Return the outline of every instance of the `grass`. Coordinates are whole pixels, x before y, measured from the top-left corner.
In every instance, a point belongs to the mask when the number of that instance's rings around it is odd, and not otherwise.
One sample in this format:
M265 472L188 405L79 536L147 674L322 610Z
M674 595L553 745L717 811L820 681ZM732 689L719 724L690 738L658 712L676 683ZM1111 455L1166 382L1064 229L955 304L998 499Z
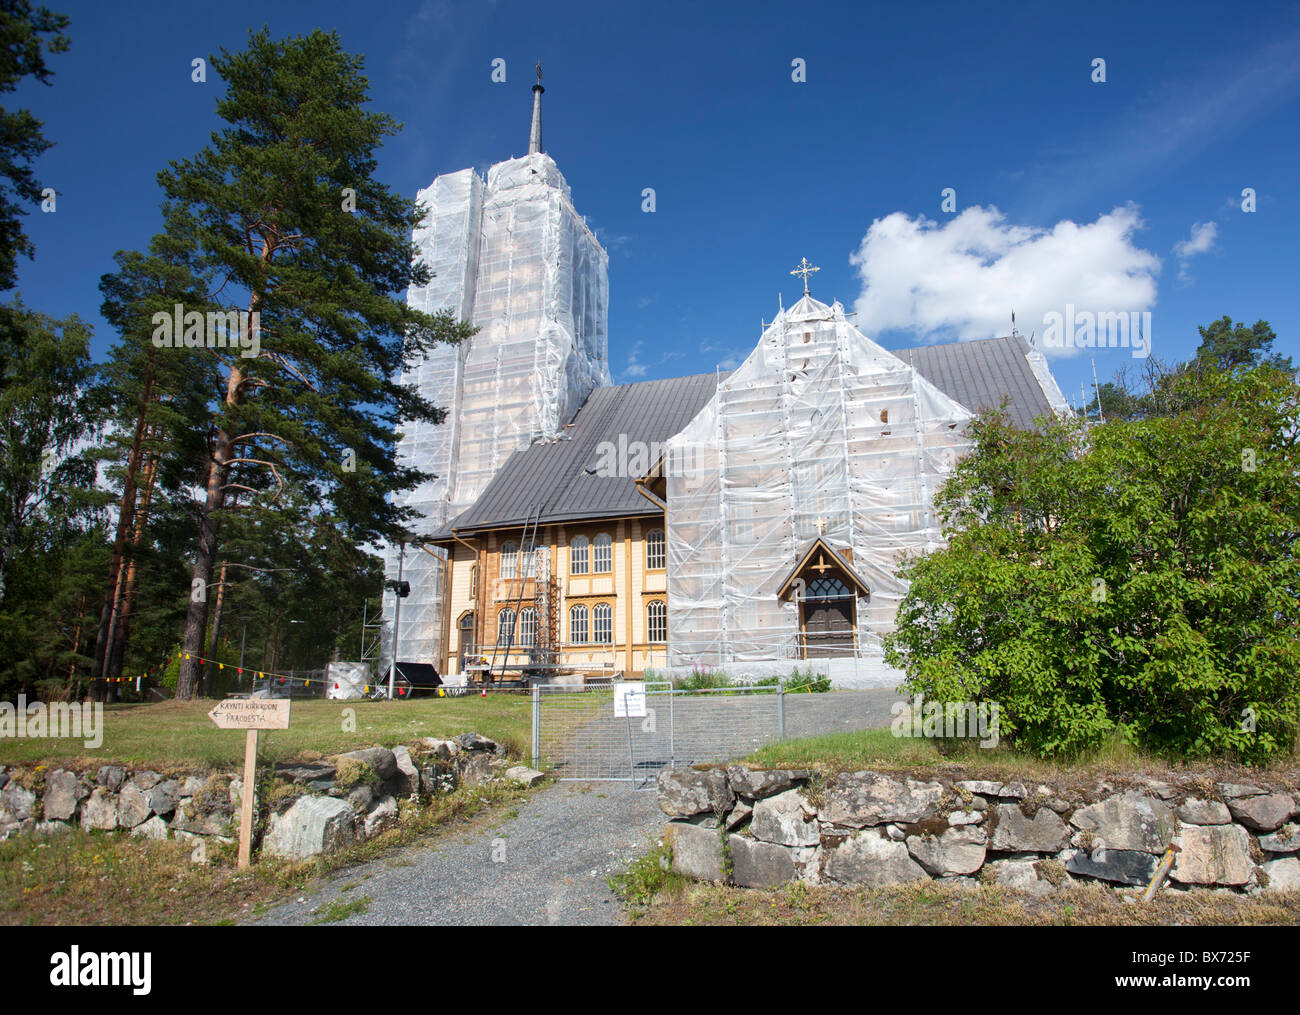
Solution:
M756 890L693 883L676 889L666 885L647 906L629 911L632 922L648 925L920 925L932 926L981 925L1132 925L1143 926L1300 925L1300 895L1225 896L1209 892L1163 891L1151 904L1127 903L1121 893L1096 885L1072 885L1051 896L1039 898L989 885L971 888L927 882L893 888L812 887L798 881L774 890Z
M313 910L311 915L316 918L309 921L310 925L319 925L339 922L354 915L367 913L371 900L365 896L353 899L336 899Z
M397 848L442 836L480 830L530 792L519 785L495 781L434 798L423 808L401 807L399 825L360 845L298 863L258 857L250 868L241 871L236 867L237 846L206 842L207 864L193 863L193 843L173 840L160 842L130 837L125 831L88 833L73 829L44 839L18 835L0 843L0 925L116 925L226 924L256 916L294 894L308 893L322 875L372 861ZM389 861L394 866L404 865L399 853Z
M1068 760L1050 761L1017 752L1004 745L984 750L971 740L895 737L888 728L836 733L782 742L755 750L745 761L769 768L810 768L826 776L865 769L904 772L916 779L938 770L970 772L972 778L1052 782L1060 786L1083 778L1151 776L1156 778L1183 775L1214 781L1231 775L1243 782L1271 776L1293 784L1300 776L1296 761L1266 767L1246 768L1226 762L1206 761L1175 762L1142 754L1120 739L1109 741L1091 755Z
M293 702L290 729L263 732L259 740L259 761L317 758L376 744L389 747L423 736L448 737L474 730L505 745L518 756L530 741L531 705L526 695L492 694L487 697L469 696L386 702L305 700ZM237 731L217 729L207 715L216 702L209 700L105 707L102 746L89 751L80 740L38 739L0 739L0 764L57 764L82 770L108 762L149 766L165 772L205 767L227 767L242 764L245 738ZM345 730L346 710L353 709L355 730Z

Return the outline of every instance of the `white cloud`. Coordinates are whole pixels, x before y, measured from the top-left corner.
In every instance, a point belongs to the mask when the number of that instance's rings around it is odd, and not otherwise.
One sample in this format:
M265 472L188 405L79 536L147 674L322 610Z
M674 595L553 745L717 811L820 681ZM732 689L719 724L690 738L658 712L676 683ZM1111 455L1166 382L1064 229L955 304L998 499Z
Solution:
M647 367L639 361L639 353L643 345L642 341L638 340L633 345L621 376L625 380L638 378L644 376L647 371Z
M1197 222L1192 225L1190 239L1178 242L1173 248L1175 256L1179 259L1179 281L1189 282L1188 263L1191 258L1199 254L1205 253L1212 249L1217 237L1217 224L1213 221L1204 223Z
M864 285L856 302L857 326L869 335L893 329L907 330L917 337L975 339L1008 334L1013 308L1022 333L1042 332L1045 313L1064 312L1067 303L1092 313L1150 310L1156 299L1160 258L1134 244L1132 235L1143 226L1136 206L1129 203L1084 224L1063 219L1050 228L1011 225L996 207L972 206L944 224L898 212L874 221L851 259Z

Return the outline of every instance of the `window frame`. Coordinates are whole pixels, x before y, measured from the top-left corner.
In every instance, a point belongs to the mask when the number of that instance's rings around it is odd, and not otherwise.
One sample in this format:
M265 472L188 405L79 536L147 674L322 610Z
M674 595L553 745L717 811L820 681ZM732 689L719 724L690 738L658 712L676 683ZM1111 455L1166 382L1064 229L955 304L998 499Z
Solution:
M585 604L579 603L571 606L569 610L569 643L577 645L587 645L591 643L589 637L590 628L589 626L590 612ZM578 639L575 635L579 626L582 637ZM580 616L581 624L576 624Z
M603 645L613 644L613 610L610 604L606 602L600 602L593 606L591 612L591 625L592 643ZM601 630L602 626L606 629L602 638Z
M657 571L666 570L667 550L665 529L657 527L652 529L647 533L645 542L646 566L647 571ZM651 555L654 538L658 534L659 556L661 563L655 564Z
M592 574L612 574L613 568L612 538L606 531L597 534L592 541ZM605 568L600 568L600 552L603 548L605 552Z
M569 541L569 575L574 576L586 576L591 573L589 568L590 560L590 540L584 535L578 535ZM582 567L578 567L579 559L575 553L577 549L581 549L580 563Z
M648 600L645 607L646 613L646 639L649 644L667 644L667 618L666 601L662 599ZM662 637L656 638L656 628L662 626ZM656 611L660 615L656 618L654 614ZM660 609L655 611L656 606Z

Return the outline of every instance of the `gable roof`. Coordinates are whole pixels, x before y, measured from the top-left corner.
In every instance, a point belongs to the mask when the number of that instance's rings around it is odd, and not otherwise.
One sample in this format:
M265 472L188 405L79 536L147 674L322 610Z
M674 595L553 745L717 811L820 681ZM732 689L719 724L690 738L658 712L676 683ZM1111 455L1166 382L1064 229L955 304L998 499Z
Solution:
M639 441L647 445L662 444L682 430L713 396L721 374L707 374L604 387L593 390L559 440L533 444L514 451L474 504L431 538L445 540L451 538L451 530L461 533L481 529L523 525L535 509L540 508L539 523L625 516L659 514L657 507L637 490L634 475L611 477L596 475L602 441L625 446ZM655 462L646 460L643 472Z
M1013 336L890 350L894 355L915 368L928 380L946 394L974 412L987 408L998 408L1004 395L1010 399L1007 409L1011 422L1021 429L1034 429L1035 416L1052 414L1051 405L1027 358L1030 348L1023 336Z
M796 562L781 582L777 594L778 600L786 598L794 581L807 567L815 550L820 547L824 554L829 555L834 563L857 587L861 596L870 596L870 590L865 580L841 552L819 536L805 543L796 556Z

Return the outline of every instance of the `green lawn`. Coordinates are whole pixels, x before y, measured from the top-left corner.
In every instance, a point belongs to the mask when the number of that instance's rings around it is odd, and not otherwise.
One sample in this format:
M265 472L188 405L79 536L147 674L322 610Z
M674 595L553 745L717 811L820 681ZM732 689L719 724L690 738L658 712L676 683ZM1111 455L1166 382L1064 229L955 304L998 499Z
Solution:
M527 753L531 732L530 699L523 695L496 693L487 697L469 696L386 702L305 700L293 702L290 729L262 732L258 754L263 761L321 757L372 745L392 746L424 736L448 737L473 730L506 745L515 754ZM57 764L80 768L93 767L109 761L149 766L162 770L236 765L242 762L245 737L238 731L217 729L207 716L215 700L137 705L111 706L105 708L102 746L90 751L78 740L40 739L0 739L0 764ZM345 731L346 711L355 713L355 731Z

